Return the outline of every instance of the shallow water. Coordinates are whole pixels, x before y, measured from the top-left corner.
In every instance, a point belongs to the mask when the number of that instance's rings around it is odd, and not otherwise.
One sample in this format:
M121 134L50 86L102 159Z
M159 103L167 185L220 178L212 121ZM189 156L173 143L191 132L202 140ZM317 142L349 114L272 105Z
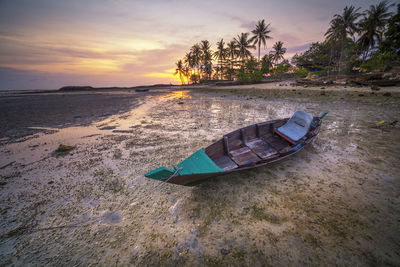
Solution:
M192 91L171 91L159 96L143 96L139 106L124 114L112 116L88 126L51 129L23 142L4 145L0 148L1 158L0 166L15 161L12 165L0 170L1 181L7 182L1 188L1 264L117 264L156 265L161 264L186 265L333 264L400 264L399 208L399 174L400 131L399 126L374 127L379 120L394 121L400 117L399 99L368 98L347 100L323 97L319 99L239 97L227 94ZM330 113L325 119L320 133L312 145L293 157L273 165L237 174L218 177L193 188L166 184L144 178L144 173L161 165L172 166L198 149L208 145L226 133L249 124L290 116L298 108L317 115L328 109ZM52 153L60 143L77 146L65 155Z

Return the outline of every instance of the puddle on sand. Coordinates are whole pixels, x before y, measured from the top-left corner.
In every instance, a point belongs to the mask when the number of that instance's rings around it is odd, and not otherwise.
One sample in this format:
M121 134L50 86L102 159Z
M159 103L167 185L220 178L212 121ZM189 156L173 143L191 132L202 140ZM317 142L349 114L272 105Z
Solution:
M167 100L165 99L172 100L189 99L193 98L192 97L190 93L191 92L187 90L184 90L180 91L173 91L165 95L162 95L156 98L159 100Z
M0 167L11 162L15 162L26 165L40 160L50 156L50 153L57 149L60 144L78 146L84 143L103 135L122 135L131 134L135 131L133 129L141 125L141 121L152 108L164 101L191 97L187 91L174 91L158 97L154 97L148 96L138 104L139 105L127 113L111 116L101 121L92 124L88 126L82 126L62 128L30 127L29 128L47 131L44 133L38 133L31 136L24 137L22 142L18 142L7 144L1 148Z
M118 212L115 212L105 211L101 213L100 219L100 223L105 224L113 225L121 222L123 219L122 215Z

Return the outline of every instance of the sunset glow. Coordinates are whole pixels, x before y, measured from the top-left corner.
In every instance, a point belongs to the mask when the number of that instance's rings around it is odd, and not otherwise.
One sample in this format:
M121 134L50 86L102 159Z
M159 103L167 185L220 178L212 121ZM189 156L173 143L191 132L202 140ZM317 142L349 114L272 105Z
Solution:
M179 75L174 76L174 63L184 55L194 43L207 39L214 49L217 41L221 38L228 41L242 32L252 31L257 20L263 17L271 26L273 39L267 45L267 49L261 51L262 55L267 53L275 41L282 40L287 48L286 59L304 50L313 42L321 40L334 13L340 12L344 5L352 4L363 8L377 2L358 0L337 2L305 0L300 2L292 0L278 1L254 1L245 3L241 1L204 1L200 2L190 1L103 1L95 2L38 0L40 1L6 0L0 2L0 89L54 89L66 85L117 86L129 86L159 83L180 83ZM299 12L306 8L308 12Z

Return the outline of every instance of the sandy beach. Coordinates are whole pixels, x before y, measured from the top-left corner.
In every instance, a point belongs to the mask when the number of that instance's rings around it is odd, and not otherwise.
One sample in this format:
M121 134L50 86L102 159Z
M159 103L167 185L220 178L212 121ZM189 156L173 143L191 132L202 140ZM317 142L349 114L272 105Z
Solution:
M383 88L376 92L367 87L355 88L344 87L306 88L285 84L200 88L192 86L175 89L156 89L141 93L130 90L28 94L7 94L0 97L0 265L93 265L176 266L351 265L400 265L400 155L400 123L392 123L400 119L400 88ZM162 183L144 177L145 172L160 166L172 166L200 148L207 146L228 132L250 124L289 116L300 109L317 116L326 110L331 111L324 120L321 131L311 146L285 161L250 171L214 178L194 187L186 187ZM69 153L54 152L60 144L75 146ZM383 119L385 124L376 126Z

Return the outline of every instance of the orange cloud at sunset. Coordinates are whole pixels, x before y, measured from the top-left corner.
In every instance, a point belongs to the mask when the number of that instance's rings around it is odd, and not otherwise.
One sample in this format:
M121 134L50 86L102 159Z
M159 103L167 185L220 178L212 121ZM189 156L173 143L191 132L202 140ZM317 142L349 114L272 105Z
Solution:
M271 39L267 44L267 50L263 50L260 54L266 54L276 40L283 41L288 52L286 56L291 57L294 53L305 50L310 43L322 39L333 13L342 11L343 6L342 2L304 0L300 1L291 0L251 1L181 1L177 0L165 1L158 0L145 2L139 1L62 1L40 0L34 1L12 0L2 0L0 6L0 89L10 89L57 88L69 84L100 86L128 86L159 83L180 83L179 75L174 76L175 62L183 57L194 43L207 39L214 49L217 41L222 37L227 42L240 33L251 31L257 20L263 18L272 26ZM375 1L369 0L352 0L354 5L367 6Z

